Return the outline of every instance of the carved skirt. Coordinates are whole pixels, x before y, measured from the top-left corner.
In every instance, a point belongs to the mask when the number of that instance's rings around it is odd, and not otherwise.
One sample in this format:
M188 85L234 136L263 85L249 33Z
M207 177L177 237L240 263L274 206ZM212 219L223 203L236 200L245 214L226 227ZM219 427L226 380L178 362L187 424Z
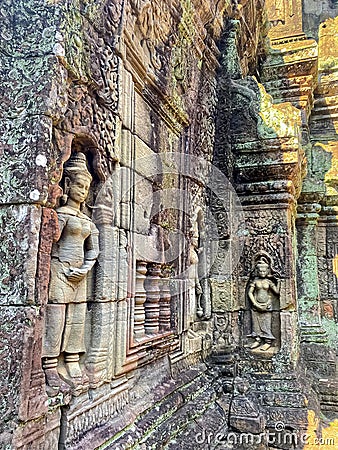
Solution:
M87 307L86 303L75 303L67 305L61 304L47 304L45 316L45 334L43 340L43 346L42 357L58 357L61 352L74 353L80 353L85 352L85 345L84 340L86 311Z
M252 316L252 337L257 337L274 340L275 338L272 332L271 326L272 326L272 312L259 312L253 309L251 312Z
M62 263L56 258L52 258L51 263L51 275L49 289L49 300L46 308L45 329L45 333L43 345L43 357L57 357L61 352L74 353L80 353L85 351L84 338L86 311L87 307L86 300L86 276L80 282L70 282L66 276L69 267L66 263Z
M51 263L51 273L49 289L49 303L59 303L63 304L74 303L79 303L86 302L86 276L78 282L73 282L69 281L66 275L69 269L69 265L65 263L60 262L58 258L52 258Z

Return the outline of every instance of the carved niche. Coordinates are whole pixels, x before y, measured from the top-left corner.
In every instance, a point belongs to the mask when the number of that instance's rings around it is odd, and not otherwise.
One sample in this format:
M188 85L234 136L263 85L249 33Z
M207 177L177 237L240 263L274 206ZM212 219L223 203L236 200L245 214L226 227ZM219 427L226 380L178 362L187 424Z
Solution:
M246 335L248 341L245 347L255 354L263 354L266 356L271 356L277 352L280 340L280 334L279 313L280 307L279 303L280 291L280 276L273 266L272 259L268 253L262 251L255 255L253 262L253 267L246 288L246 307L250 313L250 319L246 322L247 329L251 330Z
M190 290L189 290L191 323L197 319L205 319L210 318L211 313L210 296L210 288L208 278L207 258L205 246L205 227L203 213L201 208L199 208L193 221L193 225L190 231L190 240L189 261L190 265L189 274L189 280Z
M91 183L93 178L88 168L87 159L84 153L74 150L69 160L65 163L62 181L63 189L63 195L60 200L60 205L56 210L58 223L51 254L51 269L49 287L49 296L45 314L45 329L43 343L42 355L48 394L52 396L62 392L85 389L89 381L84 368L84 356L86 352L86 341L87 287L90 283L90 273L99 255L99 249L98 230L89 216L83 212L85 201L89 194Z

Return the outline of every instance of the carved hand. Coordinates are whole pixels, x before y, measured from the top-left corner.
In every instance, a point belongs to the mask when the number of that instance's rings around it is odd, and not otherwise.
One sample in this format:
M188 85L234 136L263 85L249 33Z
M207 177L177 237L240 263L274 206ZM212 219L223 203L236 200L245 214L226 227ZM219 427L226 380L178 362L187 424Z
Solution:
M269 280L269 285L271 290L277 295L281 292L280 291L281 282L278 278L276 286L273 281Z
M77 282L82 280L86 275L88 271L86 268L70 268L69 271L68 275L67 273L67 278L72 282Z
M253 302L254 307L260 312L265 312L270 311L272 310L272 306L271 303L267 304L266 306L258 303L256 302L257 301Z

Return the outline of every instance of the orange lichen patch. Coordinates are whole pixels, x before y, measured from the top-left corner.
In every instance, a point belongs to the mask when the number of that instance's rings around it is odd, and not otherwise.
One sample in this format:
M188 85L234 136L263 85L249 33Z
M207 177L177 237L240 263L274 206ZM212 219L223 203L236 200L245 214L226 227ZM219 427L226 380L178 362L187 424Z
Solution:
M318 66L318 68L321 72L330 69L330 70L338 68L338 17L334 18L335 19L330 18L320 25L319 34Z
M315 145L321 147L325 151L331 153L332 156L330 169L326 172L324 180L327 188L327 195L337 195L338 179L338 141L328 141L328 143L318 143Z
M280 149L283 151L289 151L289 149L296 149L300 146L299 137L298 135L295 137L291 137L280 142Z
M319 419L315 415L314 411L310 410L308 413L308 426L306 436L304 436L305 445L303 450L333 450L336 446L338 442L338 420L335 420L326 427L319 429Z
M338 419L336 419L336 420L330 423L328 427L324 428L322 431L322 437L326 443L326 447L323 446L319 447L323 450L327 449L328 450L332 450L333 448L337 448L338 440Z
M293 151L288 151L290 152L284 152L283 155L283 162L286 163L297 163L299 160L299 156L297 152Z
M330 319L334 319L334 310L333 306L331 302L327 300L324 300L322 303L322 312L324 316ZM337 265L337 261L335 261L336 266ZM336 272L335 272L336 274L338 273Z

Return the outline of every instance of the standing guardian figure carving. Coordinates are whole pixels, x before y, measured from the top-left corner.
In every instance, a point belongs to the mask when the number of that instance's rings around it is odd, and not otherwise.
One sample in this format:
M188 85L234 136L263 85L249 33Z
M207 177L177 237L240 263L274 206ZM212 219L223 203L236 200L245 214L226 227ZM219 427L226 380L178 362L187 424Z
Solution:
M62 198L63 205L56 210L58 218L58 231L52 248L51 263L51 271L49 289L49 299L46 309L45 332L43 344L43 365L50 394L55 394L59 391L70 387L77 388L82 387L88 383L88 379L80 366L80 356L85 353L85 323L87 304L87 275L93 267L99 254L98 231L91 219L80 210L88 195L92 178L86 163L86 156L82 153L74 153L64 167L64 194Z

